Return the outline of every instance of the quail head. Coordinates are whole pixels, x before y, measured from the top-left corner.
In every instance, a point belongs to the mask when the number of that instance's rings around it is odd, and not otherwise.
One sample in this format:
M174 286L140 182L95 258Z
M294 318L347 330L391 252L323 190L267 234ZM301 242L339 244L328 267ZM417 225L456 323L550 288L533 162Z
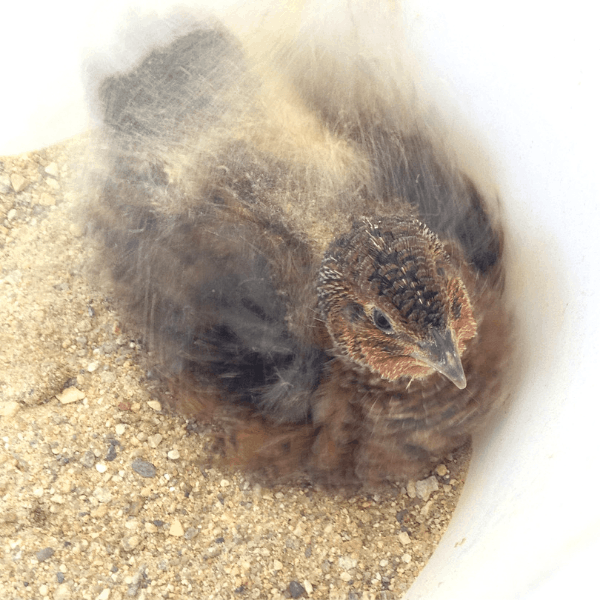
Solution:
M319 304L327 329L338 353L348 358L351 366L365 367L386 381L424 379L438 371L462 390L467 384L460 358L468 341L476 335L476 324L465 287L438 238L424 224L413 218L389 218L373 222L366 218L356 223L350 233L336 240L325 257L319 273L318 288Z

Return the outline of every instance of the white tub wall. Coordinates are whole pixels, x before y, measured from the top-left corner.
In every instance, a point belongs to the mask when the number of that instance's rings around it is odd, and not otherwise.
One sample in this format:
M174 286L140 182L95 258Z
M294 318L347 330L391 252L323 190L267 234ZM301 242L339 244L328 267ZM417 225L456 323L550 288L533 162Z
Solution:
M600 394L595 388L599 351L600 228L598 170L598 59L600 51L592 6L582 0L564 4L508 0L494 4L465 0L407 0L411 37L422 60L425 86L438 100L450 128L475 135L470 148L480 146L494 168L509 233L510 274L508 286L516 300L521 343L520 352L521 376L512 402L477 441L466 487L447 534L407 597L411 600L474 600L588 597L595 584L595 562L600 553L600 518L597 511L598 493ZM1 44L4 88L0 100L0 155L35 149L86 130L88 120L79 76L84 47L108 47L130 5L119 2L76 3L60 0L51 5L11 7ZM131 45L143 44L144 34Z
M595 384L599 351L600 234L598 168L598 80L600 48L591 10L584 2L569 3L513 2L492 3L427 1L413 2L424 55L432 68L431 86L451 115L459 126L465 120L477 133L494 163L508 230L511 267L509 286L515 297L521 342L522 377L511 405L475 443L473 460L461 501L442 543L407 596L411 600L487 599L588 597L595 584L595 569L588 569L600 555L597 468L600 456L598 434L600 394Z
M51 144L85 130L88 120L83 91L80 81L81 50L84 46L83 28L77 29L72 24L86 23L89 19L90 8L65 0L54 2L6 2L2 8L2 33L0 37L0 47L2 87L0 93L0 156L21 153Z

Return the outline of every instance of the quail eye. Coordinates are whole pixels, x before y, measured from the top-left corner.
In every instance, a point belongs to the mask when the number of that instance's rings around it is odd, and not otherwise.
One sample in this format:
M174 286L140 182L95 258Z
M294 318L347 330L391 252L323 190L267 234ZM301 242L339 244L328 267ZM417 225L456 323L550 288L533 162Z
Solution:
M374 309L372 315L373 321L376 326L380 330L385 333L391 333L393 330L391 322L385 314L377 309Z

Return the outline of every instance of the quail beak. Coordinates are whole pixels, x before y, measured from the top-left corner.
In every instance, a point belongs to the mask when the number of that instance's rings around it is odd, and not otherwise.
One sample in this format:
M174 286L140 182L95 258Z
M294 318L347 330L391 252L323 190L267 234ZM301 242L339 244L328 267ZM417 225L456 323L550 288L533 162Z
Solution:
M412 354L413 357L439 372L446 377L460 389L464 389L467 383L457 347L450 328L443 332L437 330L433 330L432 335L432 339L422 343L420 352Z

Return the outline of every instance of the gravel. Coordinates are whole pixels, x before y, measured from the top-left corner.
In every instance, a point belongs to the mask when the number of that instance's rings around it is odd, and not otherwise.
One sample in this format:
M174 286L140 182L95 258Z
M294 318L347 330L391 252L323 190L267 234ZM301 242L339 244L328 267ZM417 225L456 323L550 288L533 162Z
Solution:
M25 600L226 599L280 599L295 598L359 600L401 598L429 558L447 526L461 490L469 458L466 448L433 466L429 478L353 495L342 490L326 491L307 485L266 487L240 472L216 465L207 436L190 428L183 418L163 411L159 383L143 365L144 350L135 331L129 330L110 300L110 290L99 286L99 275L88 268L93 247L72 215L78 196L78 170L70 156L85 155L85 137L41 151L0 159L0 598Z

